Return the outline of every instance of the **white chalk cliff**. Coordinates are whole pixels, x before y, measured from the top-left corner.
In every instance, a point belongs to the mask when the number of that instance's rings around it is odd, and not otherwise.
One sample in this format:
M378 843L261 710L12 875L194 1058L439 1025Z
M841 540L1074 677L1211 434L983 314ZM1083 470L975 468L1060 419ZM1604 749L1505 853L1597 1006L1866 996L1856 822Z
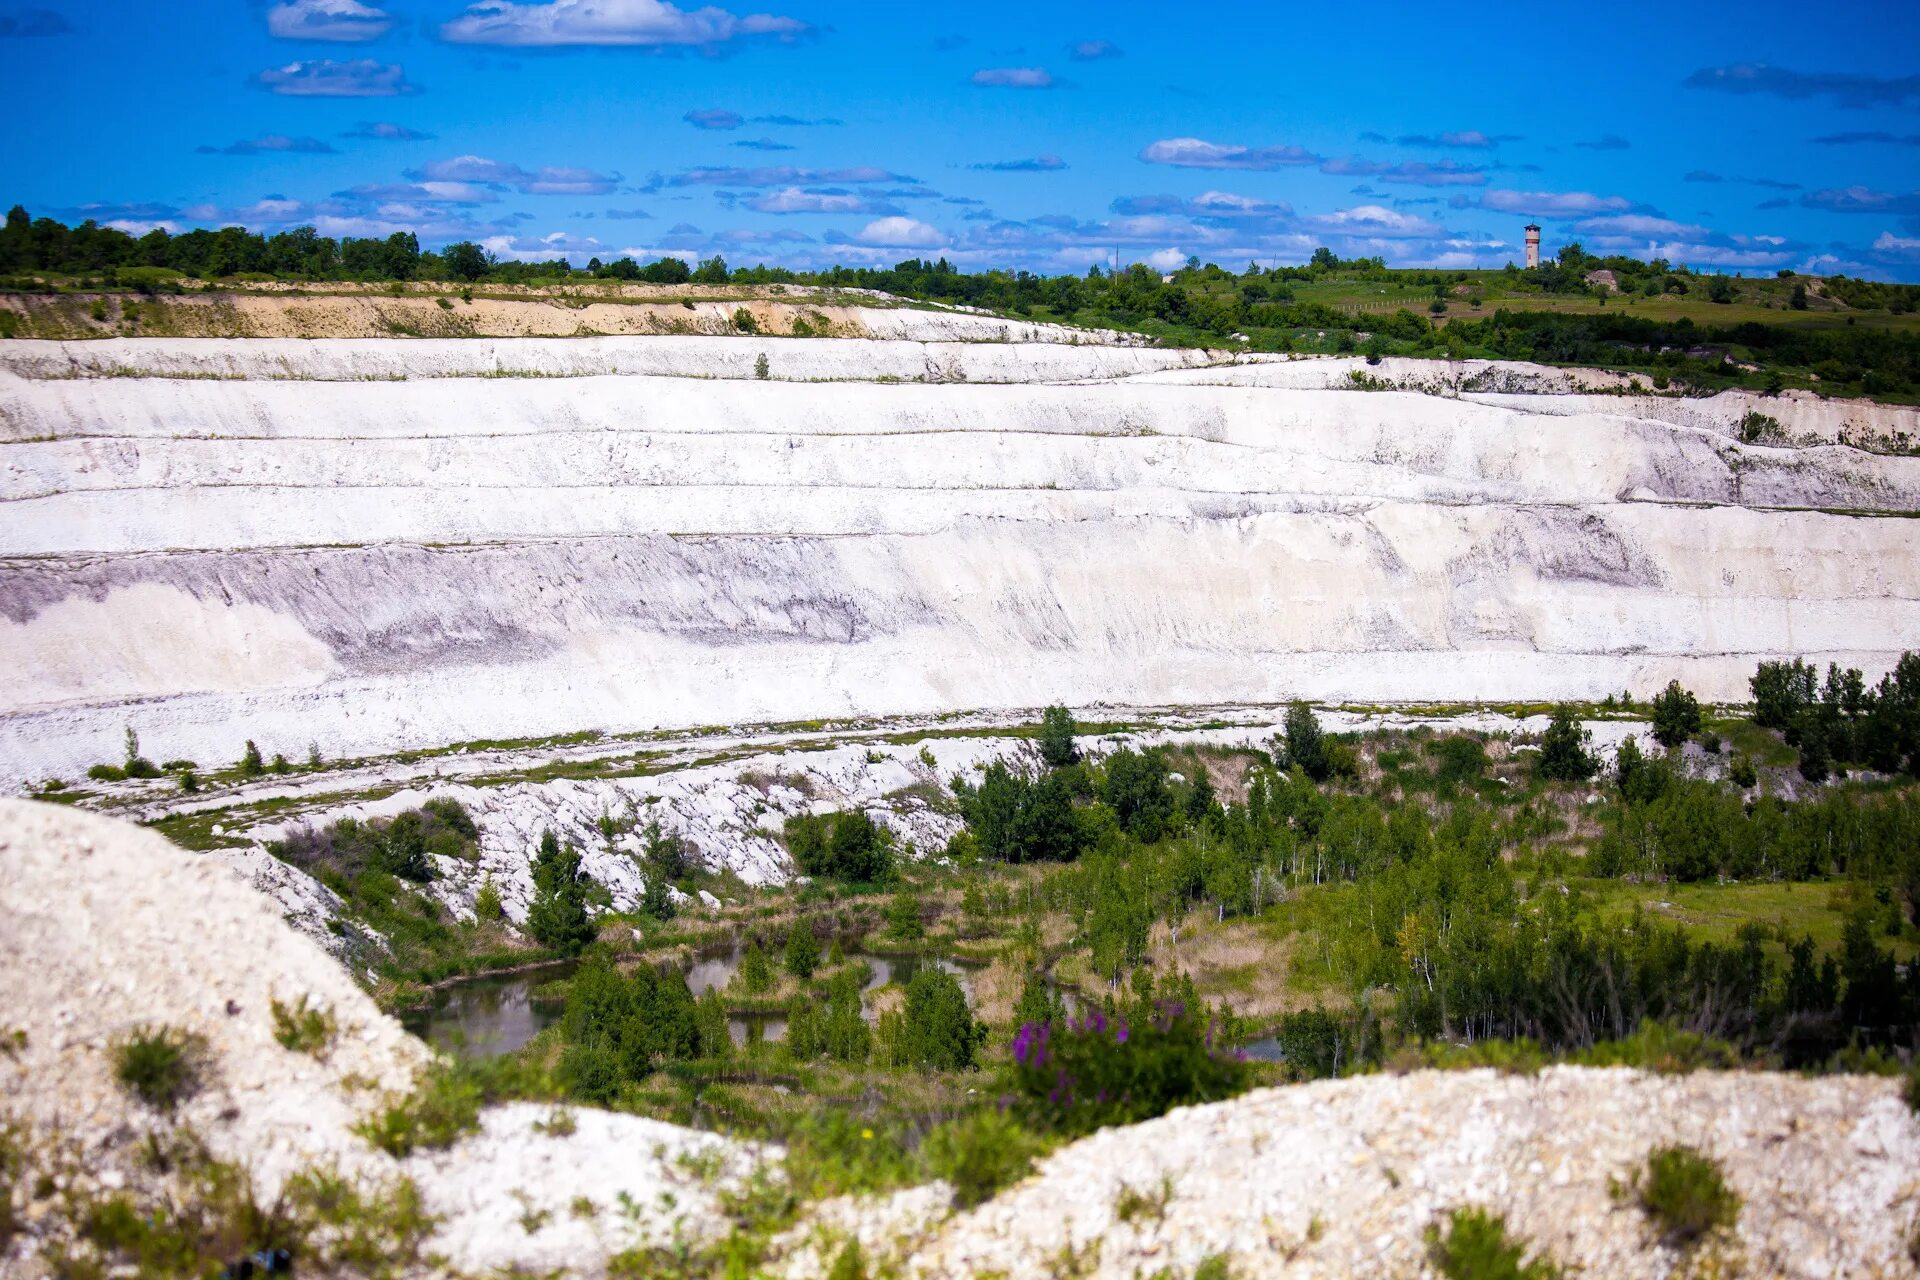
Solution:
M1647 690L1677 676L1708 698L1740 698L1757 658L1794 653L1880 670L1920 641L1920 460L1832 442L1917 433L1913 411L1728 395L1707 401L1575 392L1581 380L1526 366L1258 358L1057 341L912 341L913 311L890 312L897 340L671 336L563 339L173 339L0 343L0 777L15 785L117 758L129 723L151 756L230 761L249 737L270 753L370 754L481 738L1042 705L1163 705L1312 699L1533 699ZM1794 446L1741 444L1737 423L1755 406L1778 418ZM1352 390L1354 371L1414 390Z

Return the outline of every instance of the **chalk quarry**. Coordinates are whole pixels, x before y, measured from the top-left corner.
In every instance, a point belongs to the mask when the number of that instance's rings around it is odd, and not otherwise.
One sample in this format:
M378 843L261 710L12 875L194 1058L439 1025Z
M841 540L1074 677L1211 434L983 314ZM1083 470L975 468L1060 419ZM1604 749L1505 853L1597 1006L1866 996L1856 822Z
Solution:
M105 1194L143 1179L139 1146L157 1122L113 1086L106 1050L135 1024L161 1020L205 1037L213 1082L176 1117L270 1193L318 1162L377 1192L411 1178L434 1222L419 1274L600 1273L619 1250L725 1234L725 1191L780 1162L778 1149L582 1108L561 1134L544 1106L501 1106L453 1148L394 1159L354 1130L430 1058L342 969L337 897L264 847L289 824L391 815L436 795L461 800L479 823L478 857L442 866L431 891L460 919L491 880L512 922L525 918L531 846L545 828L578 845L620 909L638 901L640 833L651 820L748 884L784 882L794 869L772 832L786 814L857 806L924 855L959 827L939 784L1032 747L1004 731L1052 701L1133 727L1082 743L1092 754L1131 741L1261 746L1290 698L1370 705L1322 711L1330 728L1416 725L1422 712L1377 703L1586 699L1681 679L1708 699L1742 699L1755 661L1789 654L1881 671L1920 640L1920 412L1801 396L1675 399L1611 374L1499 364L1301 359L1153 348L1116 336L914 308L751 302L761 327L829 338L729 334L735 302L441 307L427 298L290 298L175 306L169 338L0 341L0 790L19 791L120 757L128 727L150 758L232 762L245 743L326 766L182 793L172 779L104 785L86 799L135 820L206 815L209 856L102 817L0 799L0 974L44 996L9 1008L5 1118L88 1155L62 1195ZM809 1207L769 1252L772 1274L820 1276L845 1238L900 1276L1148 1275L1227 1256L1240 1276L1427 1275L1425 1233L1453 1207L1482 1204L1579 1274L1654 1277L1699 1264L1774 1276L1912 1276L1920 1129L1890 1080L1553 1069L1534 1076L1418 1072L1263 1091L1065 1146L998 1199L958 1213L945 1185ZM1676 1136L1719 1157L1747 1209L1711 1259L1681 1258L1608 1193L1609 1181ZM324 1061L279 1046L269 1006L304 995L334 1011L344 1035ZM58 1215L29 1195L0 1273L37 1274ZM1120 1220L1121 1193L1170 1188L1155 1219ZM1483 711L1456 725L1527 734L1542 722ZM641 1210L588 1217L571 1206L621 1193ZM1594 723L1603 752L1645 726ZM401 323L448 337L380 338Z
M154 758L234 759L247 738L295 758L387 753L479 739L1037 707L1588 697L1680 678L1707 698L1738 699L1757 658L1793 654L1881 671L1920 635L1920 460L1883 447L1918 435L1915 412L1797 398L1667 399L1622 378L1504 365L1253 357L1096 341L1099 335L936 312L846 309L829 330L888 337L657 336L424 339L147 338L0 343L0 776L14 787L117 759L130 724ZM1761 409L1785 444L1742 443L1740 423Z

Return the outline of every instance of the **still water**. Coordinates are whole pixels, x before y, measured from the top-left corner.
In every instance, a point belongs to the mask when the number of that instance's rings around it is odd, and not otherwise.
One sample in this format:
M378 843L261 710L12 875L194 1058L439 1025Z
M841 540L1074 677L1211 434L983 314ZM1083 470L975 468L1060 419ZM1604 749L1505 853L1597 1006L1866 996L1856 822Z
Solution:
M430 1004L402 1016L406 1028L443 1050L466 1058L488 1058L514 1052L561 1016L558 1005L535 1004L531 992L545 984L570 976L575 965L563 963L515 974L471 979L435 991ZM918 965L932 964L956 976L971 997L967 968L947 957L847 951L844 957L849 964L865 963L871 969L863 994L893 982L905 986ZM710 990L724 989L739 969L743 953L740 944L700 952L685 973L688 985L696 999ZM729 1016L729 1030L736 1044L745 1044L752 1025L764 1041L784 1038L787 1019L776 1014L735 1014ZM778 953L770 953L769 959L778 967Z

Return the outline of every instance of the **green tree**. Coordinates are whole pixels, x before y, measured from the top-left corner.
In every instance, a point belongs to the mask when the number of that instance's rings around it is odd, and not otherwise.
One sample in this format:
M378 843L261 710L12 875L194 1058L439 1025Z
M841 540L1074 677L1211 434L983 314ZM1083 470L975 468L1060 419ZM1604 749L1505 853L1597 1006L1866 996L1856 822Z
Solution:
M907 889L901 889L890 901L886 914L888 936L903 940L913 940L924 936L924 927L921 917L921 903L918 895Z
M1702 716L1697 699L1676 680L1670 682L1652 701L1653 737L1670 751L1701 730Z
M1544 734L1536 771L1543 778L1561 781L1582 781L1593 776L1599 765L1588 748L1590 734L1579 722L1571 707L1557 707Z
M1193 765L1194 775L1186 799L1186 817L1190 823L1199 824L1217 807L1215 794L1207 767L1204 762L1196 758Z
M1808 310L1808 291L1804 282L1796 280L1790 294L1789 305L1792 310L1803 311Z
M527 932L546 948L574 955L592 941L597 931L587 911L588 878L583 870L579 851L569 844L563 846L550 829L543 833L533 868L535 893L527 914Z
M1013 1023L1016 1029L1029 1024L1046 1023L1064 1024L1066 1018L1064 1004L1058 992L1037 974L1029 974L1024 982L1020 996L1013 1009Z
M250 739L246 741L242 759L239 765L240 772L246 777L259 777L265 772L265 764L261 751L255 742Z
M1160 838L1172 824L1174 809L1173 796L1167 785L1167 771L1163 758L1156 751L1138 752L1124 748L1108 757L1102 798L1128 833L1143 842L1150 843Z
M486 276L494 264L492 257L479 245L471 241L461 241L450 245L442 252L442 259L449 276L455 280L476 281Z
M1290 705L1284 724L1284 763L1289 767L1298 767L1316 782L1323 782L1330 776L1331 770L1324 732L1315 714L1305 702L1297 700Z
M774 973L770 963L755 940L748 941L736 976L743 990L749 994L760 994L770 989L774 983Z
M669 882L656 869L649 872L646 878L640 905L641 912L650 919L663 922L673 919L677 913L677 907L672 896Z
M1080 757L1074 742L1076 727L1072 714L1065 706L1053 705L1044 709L1038 741L1041 757L1049 768L1060 768L1072 764Z
M821 951L810 922L804 918L796 921L788 937L784 954L784 965L788 973L803 982L811 978L820 964Z
M977 1049L985 1038L986 1028L974 1019L963 991L954 976L933 964L917 968L907 987L904 1009L907 1060L913 1064L948 1070L960 1070L973 1068Z
M708 259L703 260L693 272L691 278L693 282L704 284L726 284L729 277L729 269L723 257L716 255Z

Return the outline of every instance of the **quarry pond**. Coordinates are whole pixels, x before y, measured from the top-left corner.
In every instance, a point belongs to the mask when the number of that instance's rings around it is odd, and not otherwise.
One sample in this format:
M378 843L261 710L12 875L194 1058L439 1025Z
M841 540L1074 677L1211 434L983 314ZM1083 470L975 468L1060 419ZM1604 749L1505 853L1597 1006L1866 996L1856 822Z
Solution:
M576 961L563 961L511 973L465 979L435 989L430 1001L400 1016L404 1027L440 1050L464 1059L489 1059L517 1051L562 1016L565 994L551 988L571 977ZM970 964L945 955L876 950L857 945L844 949L845 964L867 968L862 1000L889 984L904 986L919 966L934 965L954 975L971 998ZM691 994L698 998L715 989L724 993L739 971L745 952L744 942L738 941L697 949L683 969ZM728 1028L737 1046L755 1035L764 1040L780 1040L786 1032L786 1018L775 1012L729 1008ZM865 1012L869 1022L876 1016L870 1005Z

